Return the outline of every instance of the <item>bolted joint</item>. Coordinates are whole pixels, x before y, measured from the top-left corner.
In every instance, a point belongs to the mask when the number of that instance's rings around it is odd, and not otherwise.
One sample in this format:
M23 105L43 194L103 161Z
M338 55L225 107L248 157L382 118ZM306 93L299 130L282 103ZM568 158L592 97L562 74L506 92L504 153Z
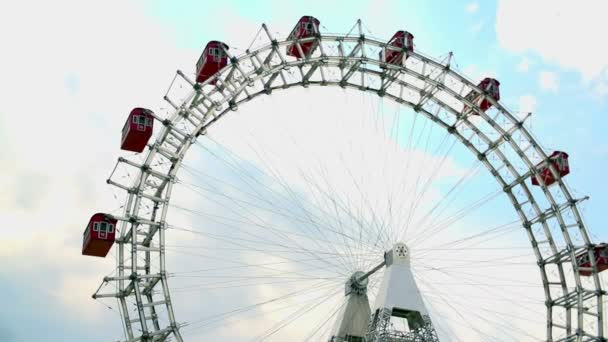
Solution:
M232 111L236 111L238 108L238 106L234 100L230 100L229 102L229 106Z
M202 88L201 84L200 83L196 83L193 85L193 89L196 91L200 91Z
M381 89L377 91L378 95L378 96L382 97L386 94L385 90Z
M347 296L351 294L358 295L365 295L367 292L368 278L360 279L365 273L361 271L357 271L348 279L345 285L345 295Z
M230 62L233 64L238 64L238 59L234 56L232 57L230 57Z

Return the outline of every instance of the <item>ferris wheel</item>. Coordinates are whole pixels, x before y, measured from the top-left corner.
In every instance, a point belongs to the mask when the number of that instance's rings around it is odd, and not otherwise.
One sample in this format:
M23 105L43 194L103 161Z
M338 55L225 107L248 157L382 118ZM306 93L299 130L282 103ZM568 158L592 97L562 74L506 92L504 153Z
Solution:
M142 107L131 110L122 132L121 149L137 153L119 159L107 182L124 194L123 212L93 214L84 234L83 254L104 257L113 249L118 267L104 279L93 296L94 300L116 299L126 341L271 340L287 329L295 332L278 340L329 341L493 341L605 341L602 280L598 274L608 267L608 245L593 244L578 208L586 198L574 198L563 178L571 172L567 152L544 150L524 125L528 116L518 116L500 104L500 82L490 77L474 83L453 68L451 52L441 61L422 54L414 45L414 35L401 29L389 40L368 36L360 20L348 34L322 33L319 19L304 15L285 39L276 39L267 26L262 24L260 46L233 57L226 42L209 41L198 61L194 77L179 70L165 98L172 111L164 116ZM254 138L247 138L257 119L229 115L251 101L269 109L268 95L296 87L306 87L306 101L284 104L284 109L311 114L302 120L268 115L271 126ZM338 152L309 162L295 131L307 124L302 136L321 141L328 113L313 116L314 96L322 92L330 93L329 101L344 102L343 108L360 108L361 118L352 113L330 113L339 119L326 137ZM379 144L364 152L373 143L358 134L342 144L337 136L357 119L362 128L375 126ZM476 220L499 224L481 229L452 228L469 214L494 200L501 201ZM245 122L233 145L221 140L223 131L230 131L237 119ZM471 168L444 171L450 154L471 162ZM527 243L513 248L502 243L512 234ZM510 222L501 221L509 202L514 209ZM271 131L284 141L259 142ZM465 184L492 191L476 194L463 188ZM241 153L248 149L257 159L258 168ZM353 175L353 169L372 169L366 176ZM489 307L476 307L477 300L490 301ZM505 266L525 267L520 274ZM517 248L518 255L500 253ZM534 270L529 279L516 278ZM189 159L199 149L199 161ZM281 154L288 144L293 147L286 155ZM258 319L265 314L273 318L268 321ZM441 175L453 181L438 182ZM202 314L192 319L192 309ZM380 153L387 145L395 150Z

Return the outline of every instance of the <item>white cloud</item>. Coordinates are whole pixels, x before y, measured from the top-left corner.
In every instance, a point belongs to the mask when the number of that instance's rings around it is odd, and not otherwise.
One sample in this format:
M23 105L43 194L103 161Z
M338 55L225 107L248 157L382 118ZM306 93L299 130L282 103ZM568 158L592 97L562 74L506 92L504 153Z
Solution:
M502 0L498 2L496 30L498 42L504 48L516 53L535 52L548 62L558 63L564 68L577 70L587 81L599 76L608 65L608 50L601 42L605 40L605 15L608 11L608 1L591 1L575 2L567 0L543 0L536 1L514 0Z
M240 111L227 115L210 133L214 140L219 141L231 151L261 167L270 166L295 192L309 194L318 186L326 191L330 183L335 199L345 201L347 207L353 209L359 219L369 220L370 213L375 212L382 217L387 207L386 194L393 193L393 220L391 225L400 226L404 218L394 214L409 207L416 181L421 176L419 183L423 184L428 171L437 161L438 156L428 155L419 151L414 153L387 148L382 126L375 112L379 106L375 99L370 102L369 97L349 91L347 95L338 89L324 89L312 88L304 91L297 89L273 93L272 97L264 97L241 107ZM250 319L244 315L233 318L249 324L230 324L230 328L219 332L229 336L243 336L254 327L265 331L271 322L280 321L280 316L272 313L276 306L260 309L260 317ZM246 299L252 301L270 297L287 289L283 286L264 286L255 289L254 297ZM440 169L439 177L444 178L462 175L462 169L449 157L444 168ZM385 125L393 122L394 104L384 100ZM436 202L442 195L431 188L421 206ZM312 321L305 320L291 330L291 335L305 336L300 330ZM316 194L320 208L334 208L328 200ZM410 232L424 235L424 226L412 225ZM402 122L402 138L406 138L409 124ZM442 233L439 239L454 240L458 234L454 236ZM403 164L408 162L420 166L407 171ZM342 218L346 228L357 222ZM257 259L256 263L273 261L272 257ZM260 163L260 157L256 156L252 148L261 153L265 161ZM298 171L306 172L309 179L303 181ZM187 317L195 317L201 313L200 308ZM207 163L204 169L213 169L212 165ZM300 101L301 106L293 106L294 101ZM404 111L404 120L411 113ZM352 178L359 182L358 186L352 183ZM411 223L419 221L419 217L414 217ZM332 241L335 236L325 232ZM216 172L218 176L226 179L221 172ZM267 239L273 239L273 234L267 234ZM440 244L436 239L428 244ZM282 204L277 201L276 208L280 208ZM180 301L180 313L184 312ZM217 215L226 215L218 210ZM172 279L172 284L176 284L177 279ZM338 297L343 296L339 290ZM278 183L274 178L272 183Z
M608 85L605 81L601 81L603 82L598 83L595 88L595 94L602 97L603 96L608 95Z
M476 64L471 64L469 65L463 69L464 74L472 78L475 73L476 75L478 67Z
M474 82L480 82L484 78L488 77L493 78L499 78L498 73L494 70L481 69L477 64L471 64L463 69L463 73Z
M469 3L466 7L466 11L469 13L476 13L479 9L479 4L476 2L471 2L473 3Z
M10 280L7 285L19 287L26 282L33 287L18 294L30 298L50 312L62 312L67 322L78 318L82 327L57 324L55 333L61 333L74 340L86 340L73 334L76 329L96 328L98 320L108 322L107 329L89 340L114 340L122 332L116 314L92 300L90 296L101 282L102 277L114 269L114 261L110 255L105 260L80 256L82 232L91 214L98 211L110 211L119 207L105 181L120 152L118 147L122 125L129 110L137 105L154 107L158 104L177 65L194 65L194 53L177 49L167 32L145 15L139 5L117 1L100 5L65 0L52 3L33 1L19 2L0 12L0 35L3 46L0 91L11 96L0 104L0 138L3 148L0 158L3 176L0 182L0 223L5 229L0 243L1 277ZM18 340L38 340L31 333L19 326ZM33 313L17 324L30 325ZM65 19L49 13L70 12Z
M531 62L530 61L527 57L523 57L520 62L517 66L516 70L519 72L528 72L530 67Z
M114 260L79 257L83 226L93 212L114 209L117 204L104 181L119 154L118 141L125 115L132 106L143 105L156 109L176 67L191 71L200 51L185 51L174 47L173 38L155 22L142 15L142 9L130 3L117 2L98 6L67 0L56 2L15 2L9 11L0 11L0 34L20 30L19 39L3 39L3 62L0 67L2 93L11 95L9 101L3 101L0 108L0 141L5 148L0 156L4 176L0 181L0 224L6 228L0 243L0 255L5 264L0 274L34 285L33 292L26 294L37 299L51 294L56 302L47 303L43 297L39 304L50 311L62 312L63 317L78 317L79 326L98 328L101 320L105 325L102 333L98 332L90 339L113 340L121 331L116 315L89 298L103 276L114 268ZM318 155L290 154L277 148L275 158L309 164L321 157L337 164L336 150L370 159L355 159L349 166L363 182L374 201L380 200L380 192L404 179L403 168L389 168L410 159L422 165L433 165L439 157L417 152L404 154L382 155L376 152L384 145L368 135L359 136L359 150L347 145L333 144L332 135L356 124L366 128L378 123L371 119L352 120L353 110L360 105L359 96L349 97L350 106L339 104L330 96L315 98L317 102L336 105L323 112L308 112L297 91L295 96L281 95L285 106L302 103L299 119L289 123L294 134ZM338 191L347 192L352 186L336 164L327 165L338 171L328 176ZM198 297L176 295L173 300L180 303L188 301L199 316L190 316L178 311L178 319L194 319L203 314ZM267 122L259 135L269 134L263 144L278 146L283 143L271 122ZM438 177L453 177L461 175L463 170L450 157ZM58 8L70 10L70 20L59 20L50 14ZM411 181L428 175L427 168L421 167L409 171ZM319 123L332 122L323 115L335 113L333 130L319 130ZM437 189L430 189L423 201L430 204L441 195ZM296 171L286 162L283 171L290 181L295 182ZM261 103L255 115L264 115L273 104ZM244 37L241 30L227 31L226 36ZM411 193L406 191L394 199L411 200ZM259 26L244 22L248 30L255 32ZM357 195L353 199L353 206L363 207ZM264 120L241 121L256 126ZM245 47L250 41L243 39L239 46ZM193 201L199 198L193 196L182 200ZM375 209L387 209L382 202ZM255 320L261 326L268 321ZM58 325L58 330L72 328ZM492 73L480 73L481 78ZM395 207L403 203L395 200ZM32 83L40 86L33 90ZM230 117L244 113L233 113Z
M537 104L537 100L535 96L531 95L524 95L519 97L519 112L520 110L522 116L524 116L528 113L534 113L536 110Z
M559 90L559 78L556 72L541 71L539 75L539 85L541 89L545 91L556 92Z

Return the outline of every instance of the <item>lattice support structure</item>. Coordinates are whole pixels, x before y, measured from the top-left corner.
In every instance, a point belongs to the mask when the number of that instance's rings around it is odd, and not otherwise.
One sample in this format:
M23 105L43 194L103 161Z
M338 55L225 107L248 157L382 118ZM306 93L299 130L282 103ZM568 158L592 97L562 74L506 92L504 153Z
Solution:
M266 44L231 59L231 63L218 73L218 83L195 84L183 72L178 72L178 80L189 92L182 94L168 94L165 98L174 109L173 113L165 118L158 118L164 127L150 146L143 163L121 158L118 163L137 175L132 184L122 184L111 177L109 183L128 193L121 221L116 277L103 280L116 286L117 291L112 293L95 293L95 297L115 297L119 300L126 341L184 341L179 330L185 323L178 323L171 300L165 262L165 246L166 232L170 227L166 220L171 191L183 158L194 141L225 115L259 96L298 86L337 86L376 94L417 111L454 136L476 156L494 177L512 203L523 224L522 233L527 234L536 258L545 293L547 310L547 341L605 341L603 300L604 294L593 257L592 262L593 276L581 279L575 259L577 254L593 246L575 200L567 186L552 165L548 165L558 182L549 188L541 184L541 194L533 193L526 180L539 173L537 164L548 160L548 156L527 130L520 119L448 65L417 52L411 53L403 67L382 63L374 57L383 49L396 49L385 42L361 35L322 35L301 39L299 43L316 40L319 47L310 57L298 60L286 55L285 48L292 40L276 40L269 35ZM492 103L493 109L485 113L464 97L471 91L475 91ZM463 114L464 105L472 109Z
M423 315L424 325L417 329L407 332L400 331L393 326L390 321L392 314L391 310L387 309L381 310L377 316L372 316L370 320L370 332L366 337L365 342L439 342L438 336L429 316Z

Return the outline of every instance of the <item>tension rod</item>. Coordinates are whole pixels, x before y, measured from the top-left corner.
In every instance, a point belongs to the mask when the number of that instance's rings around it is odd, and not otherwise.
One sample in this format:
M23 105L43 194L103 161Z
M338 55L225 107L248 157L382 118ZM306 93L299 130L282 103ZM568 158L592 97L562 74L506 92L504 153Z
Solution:
M373 274L379 270L386 265L386 259L366 273L361 276L356 278L354 281L357 283L358 283L365 280Z

